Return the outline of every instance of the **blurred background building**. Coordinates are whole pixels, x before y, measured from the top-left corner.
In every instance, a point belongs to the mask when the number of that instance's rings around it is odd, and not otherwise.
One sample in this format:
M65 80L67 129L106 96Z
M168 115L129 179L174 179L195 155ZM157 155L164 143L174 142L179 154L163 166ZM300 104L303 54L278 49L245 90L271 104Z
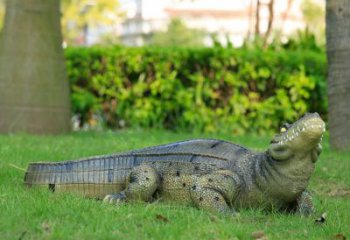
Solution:
M66 45L121 44L132 46L139 46L158 43L157 39L159 34L172 32L173 34L168 34L168 40L187 34L182 40L175 43L180 45L188 39L197 37L197 41L192 42L192 46L198 44L200 38L201 45L210 46L216 41L224 45L229 42L238 47L242 44L245 39L252 39L257 36L262 36L265 40L277 37L283 40L288 38L298 30L304 30L307 26L312 33L324 37L324 10L325 0L79 0L75 1L69 0L61 0L62 12L62 29ZM0 0L0 29L4 12L3 4L4 0ZM174 19L181 21L171 25Z
M209 46L213 44L212 34L216 35L217 40L224 44L229 40L233 45L238 46L242 44L244 39L249 38L257 33L264 34L274 31L279 33L282 37L290 35L299 29L304 29L306 24L302 9L303 0L242 0L238 1L226 0L120 0L121 8L126 13L125 18L120 24L117 31L120 37L122 43L127 45L138 46L150 43L153 33L157 31L166 31L169 21L173 18L179 18L190 28L200 29L204 30L206 34L203 40L205 45ZM314 0L313 2L321 6L324 5L324 0Z

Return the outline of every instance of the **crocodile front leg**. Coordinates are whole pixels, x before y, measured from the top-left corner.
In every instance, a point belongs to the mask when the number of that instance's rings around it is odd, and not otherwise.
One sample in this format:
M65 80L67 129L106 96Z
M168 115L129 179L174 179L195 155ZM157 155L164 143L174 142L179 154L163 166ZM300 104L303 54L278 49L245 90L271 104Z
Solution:
M190 194L193 202L198 208L214 212L218 212L226 214L235 214L234 209L230 208L235 195L237 190L237 184L235 180L234 174L230 171L223 170L221 171L217 171L213 173L204 175L198 178L195 182L190 190Z
M295 212L301 215L302 216L309 216L315 212L314 206L312 201L312 197L310 193L306 190L301 193L301 195L297 198L296 203Z
M141 166L134 167L130 173L127 182L125 190L122 191L116 194L111 194L106 196L103 201L110 203L118 203L126 201L150 201L159 184L159 177L155 169L150 166L146 165L139 165Z

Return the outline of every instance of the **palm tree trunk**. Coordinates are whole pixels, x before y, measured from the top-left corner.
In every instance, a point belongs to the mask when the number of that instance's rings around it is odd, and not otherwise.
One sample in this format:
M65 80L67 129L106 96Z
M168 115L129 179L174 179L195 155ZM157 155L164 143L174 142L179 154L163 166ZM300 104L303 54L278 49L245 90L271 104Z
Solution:
M336 149L344 149L350 146L350 1L338 0L327 0L326 5L326 28L327 46L328 68L328 87L329 109L329 125L331 146Z
M6 5L5 23L0 44L0 132L4 133L15 132L25 132L42 134L51 133L61 133L70 130L70 105L69 90L64 61L62 46L62 40L60 24L60 8L58 0L7 0Z

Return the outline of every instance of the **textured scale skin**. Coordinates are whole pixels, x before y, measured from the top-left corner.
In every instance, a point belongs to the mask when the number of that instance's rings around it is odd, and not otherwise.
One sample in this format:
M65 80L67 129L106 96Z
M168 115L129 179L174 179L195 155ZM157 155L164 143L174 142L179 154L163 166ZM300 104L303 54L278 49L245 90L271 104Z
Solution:
M201 139L179 142L117 154L98 156L79 160L54 163L31 163L28 167L24 181L27 186L37 185L46 187L56 192L72 192L99 199L112 203L117 203L137 200L146 201L160 200L191 204L206 210L231 214L240 208L250 208L277 209L296 212L306 216L313 212L311 196L305 191L317 158L321 151L320 141L324 128L324 124L317 114L308 114L297 121L284 133L277 134L266 152L253 152L241 146L220 140L210 139ZM312 135L312 141L306 142L308 132L303 130L296 138L291 134L302 126L308 126L308 122L314 124ZM299 143L308 143L308 149L304 151L302 146L298 148ZM285 143L284 139L292 139ZM301 148L300 153L295 151ZM304 139L298 139L304 135Z

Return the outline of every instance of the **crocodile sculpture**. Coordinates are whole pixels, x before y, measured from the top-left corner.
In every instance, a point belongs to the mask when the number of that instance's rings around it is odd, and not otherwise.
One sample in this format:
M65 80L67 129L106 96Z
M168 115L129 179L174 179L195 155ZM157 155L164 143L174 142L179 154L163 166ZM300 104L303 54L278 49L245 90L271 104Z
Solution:
M321 150L322 135L325 130L325 124L317 113L308 113L292 124L287 124L282 127L280 133L276 134L266 152L253 152L241 146L220 140L204 139L191 140L110 155L97 156L81 160L52 163L31 163L28 167L24 181L27 186L40 185L57 192L76 192L88 197L102 199L106 202L115 203L134 200L149 201L156 199L194 204L197 208L226 213L234 213L237 208L249 208L276 209L308 215L314 212L310 194L306 190L309 180Z

